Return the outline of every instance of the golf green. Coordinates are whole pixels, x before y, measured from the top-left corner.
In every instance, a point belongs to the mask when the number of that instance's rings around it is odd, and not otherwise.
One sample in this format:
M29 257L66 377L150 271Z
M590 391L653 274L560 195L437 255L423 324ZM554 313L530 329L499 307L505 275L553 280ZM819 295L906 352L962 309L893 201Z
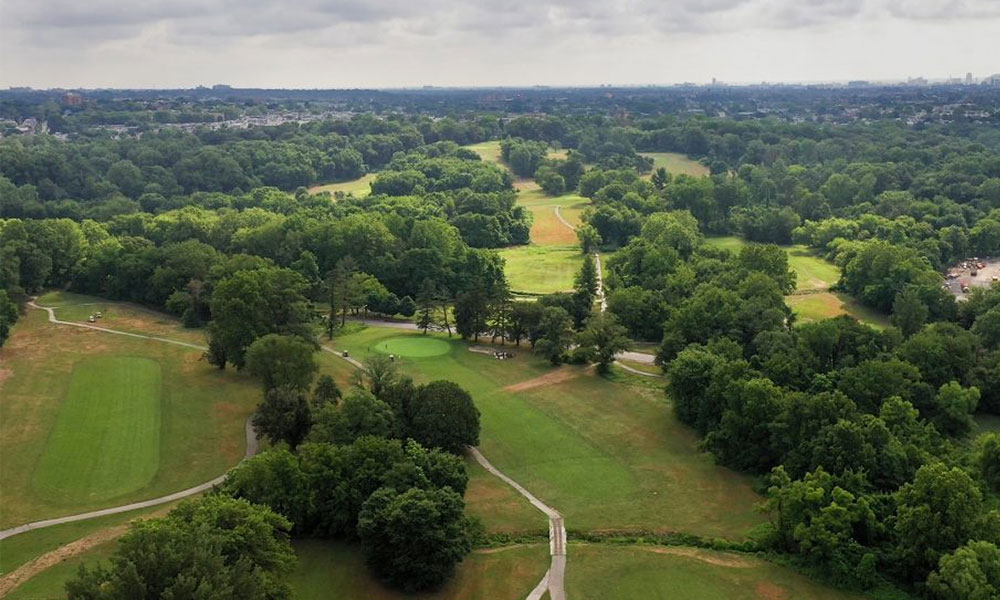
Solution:
M139 489L151 481L159 468L161 413L161 367L156 360L131 356L108 356L81 361L75 367L55 426L33 475L32 486L36 492L50 499L58 498L96 500L108 499Z
M420 336L400 336L389 338L379 343L374 347L377 351L402 357L421 358L443 355L451 352L451 345L447 342L435 338Z

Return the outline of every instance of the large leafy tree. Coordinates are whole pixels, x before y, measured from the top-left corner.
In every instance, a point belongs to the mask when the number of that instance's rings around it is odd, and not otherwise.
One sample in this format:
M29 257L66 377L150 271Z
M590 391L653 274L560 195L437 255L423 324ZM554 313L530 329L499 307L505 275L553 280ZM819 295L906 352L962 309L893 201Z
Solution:
M927 587L933 597L942 600L990 600L1000 597L1000 549L996 544L986 541L972 541L940 559L939 567L927 577Z
M580 348L585 349L596 360L599 371L603 373L608 371L610 365L619 353L629 350L632 346L627 329L618 323L617 319L612 314L602 313L592 317L588 320L584 329L577 337L577 342Z
M272 443L284 442L293 448L303 441L308 433L312 424L311 410L307 396L303 390L288 386L273 388L267 391L264 399L258 406L253 418L253 423L258 435L266 436Z
M554 365L558 365L563 362L565 355L573 340L573 322L568 312L560 307L546 307L539 325L539 336L535 344L535 350L544 356Z
M308 326L312 318L312 312L306 296L309 286L308 282L298 273L289 269L267 267L259 269L239 271L221 280L214 290L210 303L213 320L209 328L210 344L219 347L219 353L213 353L215 362L224 356L226 361L240 368L246 365L246 349L257 339L271 333L295 335L311 340L311 333Z
M427 490L413 487L403 492L388 486L373 493L363 505L358 521L358 533L367 557L367 563L378 575L407 591L425 590L438 586L450 576L455 566L472 548L472 542L461 496L449 488Z
M288 539L289 521L266 507L220 495L211 495L204 498L183 502L166 517L135 522L121 540L108 565L82 570L66 584L67 596L72 600L133 600L137 598L201 598L278 600L291 598L291 590L283 578L295 567L296 559Z
M315 346L299 337L274 334L268 334L254 341L248 348L246 354L246 367L249 372L261 378L266 391L278 387L289 387L302 390L309 389L318 367L314 358Z
M419 388L409 403L407 417L407 427L408 435L423 445L430 448L439 448L457 454L463 452L466 446L476 446L479 442L480 414L469 394L455 383L441 380L432 382Z

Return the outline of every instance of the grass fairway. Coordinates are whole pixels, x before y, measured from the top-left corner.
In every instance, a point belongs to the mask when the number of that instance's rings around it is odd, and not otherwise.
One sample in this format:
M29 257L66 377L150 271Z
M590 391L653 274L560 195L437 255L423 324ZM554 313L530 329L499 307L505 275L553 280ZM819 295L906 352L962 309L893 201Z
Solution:
M377 351L404 357L422 358L442 355L450 352L451 348L449 342L425 335L420 337L412 336L397 336L378 343L375 347Z
M583 263L583 255L577 245L549 246L533 245L513 247L501 250L500 254L506 261L506 272L512 291L527 294L544 294L572 290L574 278Z
M140 489L152 479L159 467L161 412L161 370L158 362L147 358L120 356L106 356L78 362L74 368L59 416L32 479L33 491L41 496L64 503L74 499L103 500Z
M35 520L72 514L169 494L214 478L236 463L245 453L245 422L260 398L259 384L244 374L218 370L205 363L199 350L169 344L49 323L43 310L27 310L0 351L0 505L0 527L5 528ZM149 394L154 385L152 369L133 381L128 371L151 363L159 367L159 399L155 402ZM106 481L86 483L84 474L70 473L69 465L57 464L61 461L91 465ZM93 381L95 364L109 367L99 369L109 381ZM109 493L91 497L88 490L104 489ZM102 456L102 449L123 454L119 456ZM128 388L140 394L124 397ZM115 421L102 427L101 418ZM112 399L102 397L104 393L118 394ZM58 482L58 473L65 473L65 479Z
M70 557L43 571L22 584L9 595L5 596L6 600L57 600L66 597L65 582L76 575L81 565L85 564L92 569L100 562L105 562L110 558L117 546L117 540L111 540L100 544L90 549L85 553Z
M386 587L373 578L364 565L359 547L342 543L313 540L295 540L294 545L300 564L290 580L296 597L301 600L323 600L333 597L344 600L389 600L404 599L467 600L518 599L526 597L544 574L549 565L547 544L509 547L496 551L474 552L458 565L455 575L437 592L422 594L404 594Z
M308 189L309 193L316 194L323 192L329 192L332 196L338 192L342 192L346 194L353 194L359 197L368 196L371 192L370 183L377 177L377 173L369 173L357 179L341 182L318 185L312 187Z
M469 352L465 343L454 340L449 354L426 358L407 358L399 361L402 370L420 382L441 379L453 380L471 393L482 415L481 449L493 464L565 515L570 530L642 529L686 532L739 539L764 519L752 509L759 498L752 490L749 478L714 464L710 456L698 450L696 434L677 421L657 382L623 377L613 381L595 376L592 369L566 366L556 370L522 348L515 360L499 361L490 356ZM475 489L475 472L468 499L470 511L481 516L488 531L538 530L540 515L517 505L503 488ZM398 330L374 327L338 338L336 344L360 358L383 340L401 336Z
M679 153L659 152L652 152L650 153L639 153L643 156L654 158L653 171L661 167L665 168L671 174L678 174L682 173L694 176L706 176L710 174L710 169L699 162Z
M673 600L789 600L798 599L821 600L861 600L864 596L834 589L813 581L789 568L773 564L751 556L689 548L571 544L568 553L571 558L566 573L567 597L594 600L618 600L634 598Z

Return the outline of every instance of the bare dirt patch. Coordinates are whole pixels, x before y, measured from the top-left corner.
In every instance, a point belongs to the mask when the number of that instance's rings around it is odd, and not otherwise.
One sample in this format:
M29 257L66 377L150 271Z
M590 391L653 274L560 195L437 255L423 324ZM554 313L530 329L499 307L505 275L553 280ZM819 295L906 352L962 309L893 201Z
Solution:
M102 530L65 545L40 556L24 564L7 575L0 579L0 597L4 597L22 584L43 571L54 566L67 559L83 553L99 545L118 538L128 530L128 525L121 525Z
M559 384L576 378L594 369L590 367L582 369L564 366L560 368L540 376L504 387L503 390L509 392L522 392L537 388Z
M130 523L126 523L103 529L41 555L17 568L0 579L0 598L4 597L22 584L45 570L54 566L65 560L84 553L100 545L118 538L125 534L129 529ZM174 502L149 514L138 517L133 520L142 520L163 516L173 508Z
M682 547L657 547L653 548L643 548L648 551L660 554L668 554L689 557L710 564L721 566L736 568L751 568L755 565L750 561L744 558L734 555L727 555L711 553L696 548Z

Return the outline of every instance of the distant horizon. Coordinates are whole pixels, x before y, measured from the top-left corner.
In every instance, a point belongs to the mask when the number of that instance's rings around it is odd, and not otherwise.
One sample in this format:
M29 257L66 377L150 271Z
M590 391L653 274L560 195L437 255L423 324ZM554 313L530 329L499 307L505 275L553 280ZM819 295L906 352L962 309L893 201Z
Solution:
M58 85L47 87L39 87L28 85L9 85L0 91L30 90L35 91L104 91L111 90L134 91L210 90L214 89L253 90L309 91L414 91L436 89L446 90L557 89L646 88L706 87L829 86L846 86L852 83L862 83L874 86L885 85L900 86L911 85L915 87L930 85L981 85L988 79L1000 76L1000 66L998 71L978 76L973 73L972 84L965 83L965 75L939 76L916 75L890 79L866 79L862 77L843 79L815 80L733 81L691 81L640 83L547 84L541 83L509 84L463 84L441 85L436 84L385 86L365 86L299 87L256 85L252 86L234 85L221 82L209 84L202 83L176 86L151 87L127 85L119 86L72 86ZM919 84L910 80L923 79L926 83Z

